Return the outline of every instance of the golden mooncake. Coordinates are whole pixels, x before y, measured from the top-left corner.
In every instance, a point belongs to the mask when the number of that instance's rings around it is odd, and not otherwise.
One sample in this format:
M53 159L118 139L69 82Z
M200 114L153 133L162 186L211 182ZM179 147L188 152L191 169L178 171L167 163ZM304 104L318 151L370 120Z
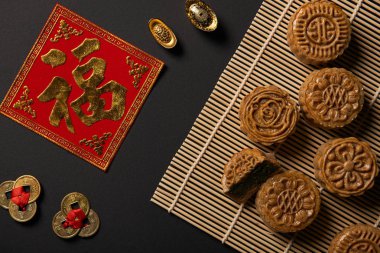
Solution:
M280 166L273 154L267 154L256 148L252 149L245 149L233 155L224 168L224 173L221 180L223 192L236 201L240 203L244 203L255 194L260 186L268 177L277 172Z
M376 155L371 149L368 143L353 137L347 138L339 138L327 141L326 143L320 146L314 159L315 176L323 188L330 192L343 197L357 196L362 194L373 186L375 178L378 174L378 168L376 162Z
M264 145L269 145L282 142L295 131L296 124L299 118L299 110L295 101L292 100L287 92L275 86L266 86L264 87L257 87L249 94L245 96L240 106L239 116L241 129L248 137L251 141L260 143Z
M369 225L361 224L358 224L347 227L338 234L335 237L331 243L329 248L328 253L380 253L380 229L374 227Z
M291 17L288 26L287 38L288 44L291 50L300 61L306 64L319 65L325 64L334 60L341 55L348 46L351 38L351 29L350 22L347 16L341 8L333 2L325 0L318 0L309 2L301 6Z
M364 94L363 87L358 78L354 76L351 72L343 68L326 68L314 71L306 78L299 91L299 103L305 119L307 120L316 126L330 129L343 127L351 123L357 116L362 109L364 101Z
M317 216L320 209L320 193L313 181L301 172L290 170L273 176L266 181L261 187L256 196L256 208L260 216L265 224L274 231L284 233L300 231L312 223Z

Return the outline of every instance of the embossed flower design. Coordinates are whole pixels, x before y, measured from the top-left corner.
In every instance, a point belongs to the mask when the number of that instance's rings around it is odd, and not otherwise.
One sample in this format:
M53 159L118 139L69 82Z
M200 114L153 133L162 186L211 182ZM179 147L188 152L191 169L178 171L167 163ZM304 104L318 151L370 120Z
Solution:
M315 71L310 74L300 88L299 98L300 104L306 118L312 120L312 122L323 127L330 128L342 127L350 123L355 119L362 108L364 100L364 94L362 85L359 80L350 72L342 68L326 68L324 69Z
M325 121L346 121L353 111L357 111L360 106L360 93L359 89L348 76L342 73L340 74L326 73L321 77L316 78L313 92L309 93L310 105L319 112L320 117Z
M325 172L327 178L333 186L340 190L344 190L350 192L359 190L367 187L369 181L373 176L373 162L372 158L368 152L365 152L364 148L361 144L349 142L343 142L331 149L326 157Z
M266 87L259 87L245 97L241 105L239 114L241 122L241 130L246 133L251 140L255 142L259 142L265 145L270 145L274 143L279 143L283 141L293 132L299 117L298 109L294 101L292 101L288 93L275 86L270 86Z
M283 177L278 181L274 182L270 188L268 188L268 200L266 204L266 207L270 214L275 220L278 225L282 225L294 227L297 227L304 224L309 218L315 215L316 209L315 199L316 197L314 193L303 179L289 178Z

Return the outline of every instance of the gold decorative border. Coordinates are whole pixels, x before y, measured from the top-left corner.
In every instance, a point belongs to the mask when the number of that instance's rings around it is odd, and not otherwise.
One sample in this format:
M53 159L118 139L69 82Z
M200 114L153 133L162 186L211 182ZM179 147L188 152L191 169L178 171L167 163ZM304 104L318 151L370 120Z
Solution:
M57 4L54 8L31 50L28 55L10 88L0 106L0 113L8 117L63 148L85 160L104 171L106 171L133 122L146 99L152 87L164 65L163 62L137 48L129 43L103 29L59 4ZM75 144L70 142L44 127L19 114L10 107L11 104L23 83L33 64L50 35L56 23L61 17L64 17L88 31L95 34L103 39L145 62L147 62L153 66L147 78L141 87L135 99L121 124L101 158L100 158Z

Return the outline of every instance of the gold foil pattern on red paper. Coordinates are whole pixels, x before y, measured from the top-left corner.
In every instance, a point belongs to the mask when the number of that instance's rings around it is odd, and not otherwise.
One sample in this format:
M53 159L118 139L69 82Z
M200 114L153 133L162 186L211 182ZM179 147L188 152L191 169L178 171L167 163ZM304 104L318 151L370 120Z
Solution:
M134 63L136 62L129 57L131 56L127 56L126 58L126 62L131 68L131 70L129 70L129 75L131 75L134 79L134 81L132 82L135 88L138 88L138 86L143 74L147 72L149 70L148 66L142 64Z
M78 30L68 25L64 19L60 20L60 24L59 28L53 38L50 39L51 42L57 42L62 38L64 38L66 40L70 39L70 36L73 35L78 36L82 34L83 32L82 30Z
M56 49L51 49L49 52L44 55L41 56L41 60L46 64L48 64L52 66L53 68L64 64L66 60L66 54L60 50Z
M47 87L38 97L39 101L44 102L48 102L56 98L56 101L50 115L49 121L52 126L58 127L62 119L64 119L66 123L67 129L72 133L74 133L74 128L69 114L67 102L68 97L71 91L71 87L69 85L66 80L60 77L54 77L53 79Z
M29 114L34 118L36 117L36 112L31 106L33 103L33 99L29 97L30 90L29 90L28 86L24 86L23 88L24 90L22 93L22 94L18 100L13 104L13 108L21 110L28 113Z
M94 135L93 134L92 139L85 139L87 138L82 139L79 143L82 145L85 145L90 147L99 155L103 154L103 151L104 145L106 141L112 134L111 132L106 132L100 137L97 136L99 135Z
M98 39L88 39L86 38L78 47L72 50L73 55L81 61L82 61L82 59L94 52L100 49L100 43Z

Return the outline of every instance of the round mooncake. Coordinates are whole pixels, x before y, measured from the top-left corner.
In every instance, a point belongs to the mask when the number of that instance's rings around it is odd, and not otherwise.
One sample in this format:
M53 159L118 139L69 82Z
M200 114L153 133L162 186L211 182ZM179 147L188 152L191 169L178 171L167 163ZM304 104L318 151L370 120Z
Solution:
M315 176L323 188L342 197L357 196L362 194L373 186L375 177L378 175L378 168L376 162L376 156L367 142L361 141L353 137L347 138L339 138L331 140L320 146L314 159Z
M236 201L240 203L244 203L255 194L262 183L270 176L277 172L280 166L273 154L267 154L256 148L252 149L245 149L233 155L224 168L224 173L221 180L223 192Z
M299 110L295 101L292 100L287 92L275 86L267 86L256 88L244 98L240 106L239 117L241 130L247 135L250 140L266 145L283 142L287 137L295 131L296 124L299 118Z
M346 228L339 233L335 237L331 243L329 248L328 253L374 253L380 253L380 229L374 227L369 225L357 224L358 225L353 225Z
M299 231L305 228L312 223L317 216L320 209L320 193L313 181L301 172L293 171L288 171L275 175L267 180L261 187L256 196L256 207L259 214L265 224L276 232L281 232L286 233Z
M351 72L343 68L325 68L323 69L314 71L306 78L299 91L299 103L304 116L309 121L316 126L327 128L338 128L343 127L352 122L357 116L362 109L364 101L364 94L363 87L358 78L354 76Z
M292 16L289 22L287 36L288 43L291 50L300 61L306 64L321 65L334 60L341 55L348 46L351 38L351 31L350 22L347 16L341 8L332 2L325 0L316 0L302 5Z

